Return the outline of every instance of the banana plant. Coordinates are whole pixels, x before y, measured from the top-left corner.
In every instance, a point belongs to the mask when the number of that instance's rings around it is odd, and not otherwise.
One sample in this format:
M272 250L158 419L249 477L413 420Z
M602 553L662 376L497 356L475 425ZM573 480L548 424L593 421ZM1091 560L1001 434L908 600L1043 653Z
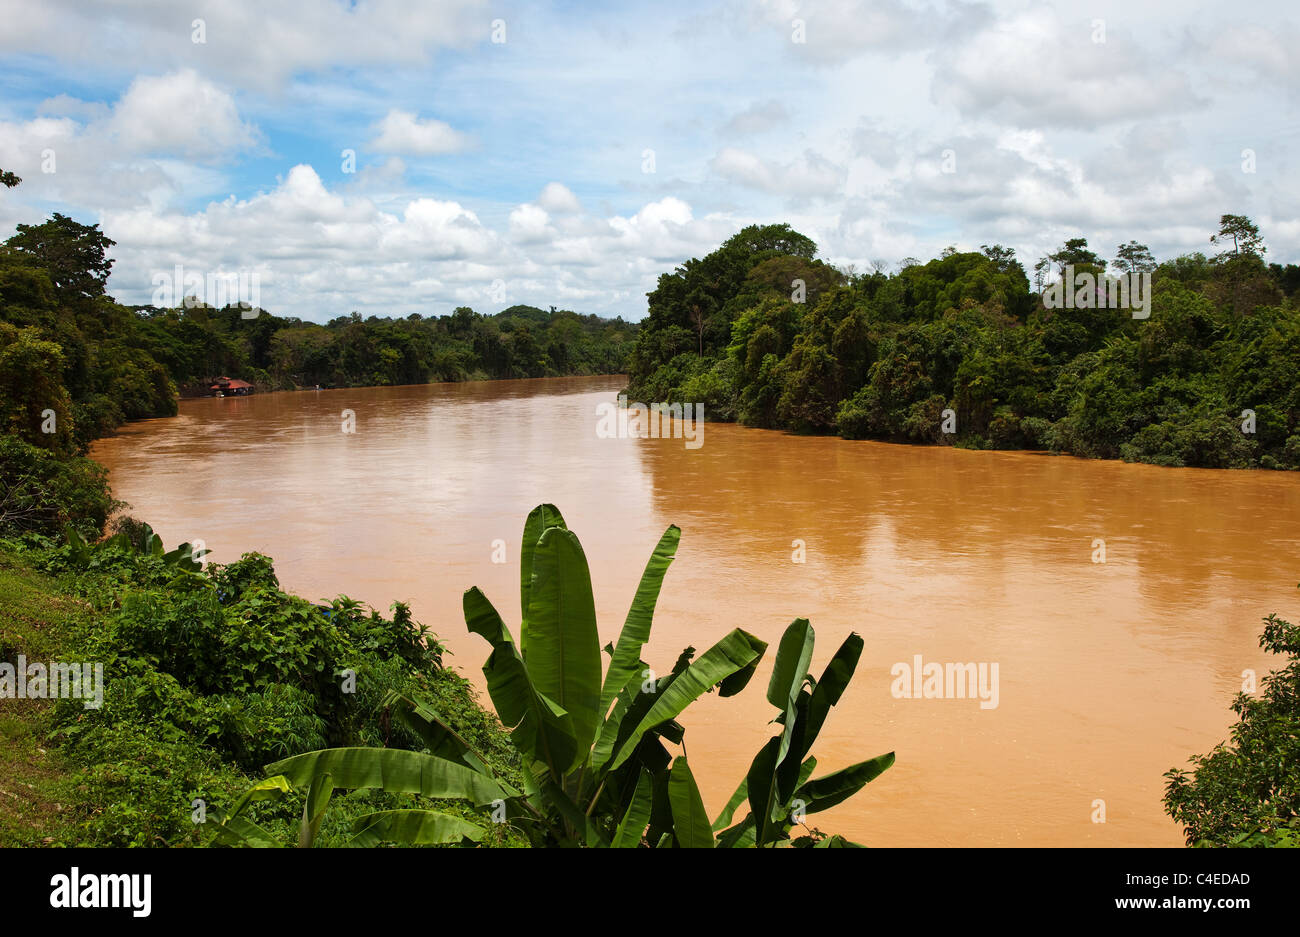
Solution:
M379 749L334 749L294 756L267 767L273 776L243 797L221 821L219 837L252 845L273 845L273 837L242 814L250 803L296 791L306 796L298 844L311 844L333 790L366 788L472 800L526 833L534 845L630 848L643 846L693 848L768 846L789 840L789 831L808 814L831 807L857 792L894 762L893 752L810 781L816 761L807 755L827 715L851 679L864 644L856 634L845 641L818 681L806 672L813 651L813 632L806 619L795 620L783 636L767 692L783 730L761 749L746 778L717 819L711 824L685 753L673 758L665 744L682 745L685 731L676 718L698 697L715 689L724 697L739 693L752 677L768 645L738 628L697 658L694 647L684 649L667 675L657 676L642 658L665 574L675 557L681 531L670 525L646 565L618 639L602 648L609 659L603 668L588 565L580 543L553 505L545 504L529 513L522 538L520 588L521 620L517 644L498 611L477 587L463 594L467 628L487 641L492 649L483 667L491 700L523 761L521 791L493 774L489 766L430 704L391 693L385 701L390 713L423 740L426 752ZM405 810L370 814L355 821L351 845L477 841L483 828L436 811ZM855 846L837 836L817 841L819 847ZM747 800L750 814L732 826L734 812Z
M773 846L790 840L790 830L808 815L833 807L851 796L894 764L895 754L890 752L811 780L817 759L808 755L832 707L839 701L854 673L863 649L863 638L852 633L836 652L818 680L806 671L813 654L815 634L807 619L796 619L786 630L779 645L766 699L779 710L774 722L783 729L758 751L746 776L711 827L717 833L720 847ZM819 848L839 848L859 845L834 835L815 843ZM735 812L744 801L748 803L749 813L741 822L732 825Z
M116 548L129 552L138 552L147 556L156 556L166 564L188 572L199 572L203 569L202 560L210 551L201 548L196 550L187 542L166 553L161 537L147 523L141 525L143 535L141 548L137 551L132 542L124 532L120 532L96 544L87 543L70 525L65 525L64 533L69 545L69 553L74 562L82 566L89 565L98 550Z
M684 755L674 760L663 741L681 744L685 729L675 720L692 701L715 688L724 697L739 693L751 678L767 644L743 629L735 629L697 658L692 647L682 653L669 673L659 678L642 659L663 579L676 554L681 531L673 525L665 531L648 561L616 643L605 645L609 665L603 668L589 569L581 544L553 505L543 504L529 513L522 538L520 592L521 619L518 644L488 598L476 587L464 593L463 605L468 629L488 641L492 650L483 668L493 705L525 762L525 808L534 820L532 840L539 845L638 846L644 841L680 846L697 844L702 806Z
M269 848L282 845L273 834L247 817L244 810L253 802L275 800L296 792L306 795L296 846L312 847L334 790L378 789L391 793L417 794L432 798L465 799L481 806L500 803L519 792L494 780L486 770L477 770L441 757L407 750L358 747L321 750L285 759L267 767L270 776L245 792L219 820L213 843ZM437 810L413 808L370 812L355 819L346 846L373 846L385 841L412 845L478 842L487 831L479 824Z

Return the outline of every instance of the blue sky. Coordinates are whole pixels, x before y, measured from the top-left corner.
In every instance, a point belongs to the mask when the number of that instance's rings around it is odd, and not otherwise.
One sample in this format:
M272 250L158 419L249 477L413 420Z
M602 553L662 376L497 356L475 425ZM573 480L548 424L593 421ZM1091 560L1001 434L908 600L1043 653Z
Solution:
M159 271L256 272L264 308L320 321L342 314L443 314L464 303L487 313L518 301L640 319L657 274L709 250L747 223L788 221L819 242L824 259L860 269L997 241L1015 247L1027 265L1068 237L1082 234L1105 256L1132 237L1164 256L1204 249L1221 213L1249 213L1260 225L1274 261L1300 261L1300 175L1296 171L1299 28L1288 4L1071 3L805 2L593 4L203 0L22 3L0 0L0 165L23 176L23 186L0 194L0 237L58 210L101 225L117 243L110 291L124 302L149 302ZM344 172L342 151L355 150L356 172Z

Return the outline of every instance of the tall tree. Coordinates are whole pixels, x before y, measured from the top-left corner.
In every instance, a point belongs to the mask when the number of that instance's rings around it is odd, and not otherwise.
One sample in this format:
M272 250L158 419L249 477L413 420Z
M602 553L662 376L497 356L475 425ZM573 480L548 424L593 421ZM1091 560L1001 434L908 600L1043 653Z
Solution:
M1226 245L1231 240L1232 248L1221 253L1219 258L1238 257L1243 255L1262 256L1267 250L1259 233L1258 227L1247 216L1241 215L1225 214L1221 216L1219 233L1210 237L1210 243Z
M106 252L116 243L101 232L98 225L84 225L56 212L51 219L40 225L17 224L17 233L6 241L7 245L34 258L47 269L56 289L65 294L80 297L96 297L105 294L105 285L114 262L106 257Z
M810 259L816 254L816 244L812 239L794 230L788 223L767 225L751 225L744 228L725 242L721 248L741 247L753 253L772 251L777 253L795 255Z
M1148 247L1131 239L1127 244L1120 245L1117 249L1117 257L1115 261L1115 267L1126 273L1135 273L1155 270L1156 263L1152 254Z
M1016 263L1015 250L999 244L990 245L982 244L981 251L996 264L1000 271L1008 271L1012 264Z
M1079 237L1069 239L1055 252L1048 254L1044 259L1057 266L1059 275L1064 276L1067 266L1093 266L1104 270L1107 264L1094 252L1088 249L1086 238Z

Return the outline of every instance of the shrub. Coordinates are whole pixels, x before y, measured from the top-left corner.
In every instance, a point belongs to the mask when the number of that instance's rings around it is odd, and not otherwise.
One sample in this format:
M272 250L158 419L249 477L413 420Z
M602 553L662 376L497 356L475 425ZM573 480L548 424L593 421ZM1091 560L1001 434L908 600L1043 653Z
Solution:
M60 534L65 525L70 525L86 537L98 537L109 515L116 506L108 488L106 470L89 459L78 457L63 457L12 436L0 437L0 534L35 533L53 537Z
M1263 693L1257 698L1239 692L1231 705L1239 719L1228 742L1219 744L1211 753L1192 758L1193 770L1173 769L1166 773L1165 810L1183 827L1189 845L1300 845L1300 628L1271 614L1266 620L1259 644L1270 652L1284 657L1287 665L1263 678Z

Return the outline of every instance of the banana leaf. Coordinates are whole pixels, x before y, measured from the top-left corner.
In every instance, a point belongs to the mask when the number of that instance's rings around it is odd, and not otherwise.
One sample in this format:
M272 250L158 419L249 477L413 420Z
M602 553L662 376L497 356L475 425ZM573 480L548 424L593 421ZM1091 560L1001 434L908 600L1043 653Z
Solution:
M349 847L372 847L385 842L407 845L420 845L456 843L466 840L479 842L485 834L485 830L480 826L458 817L434 811L410 809L400 809L372 813L357 818L352 827L355 835L344 844Z
M318 777L327 774L331 775L333 786L344 789L377 788L392 793L417 793L432 797L464 798L482 806L506 798L506 792L495 781L461 764L421 753L403 750L356 747L319 750L282 760L267 767L268 772L281 775L294 787L305 787Z

